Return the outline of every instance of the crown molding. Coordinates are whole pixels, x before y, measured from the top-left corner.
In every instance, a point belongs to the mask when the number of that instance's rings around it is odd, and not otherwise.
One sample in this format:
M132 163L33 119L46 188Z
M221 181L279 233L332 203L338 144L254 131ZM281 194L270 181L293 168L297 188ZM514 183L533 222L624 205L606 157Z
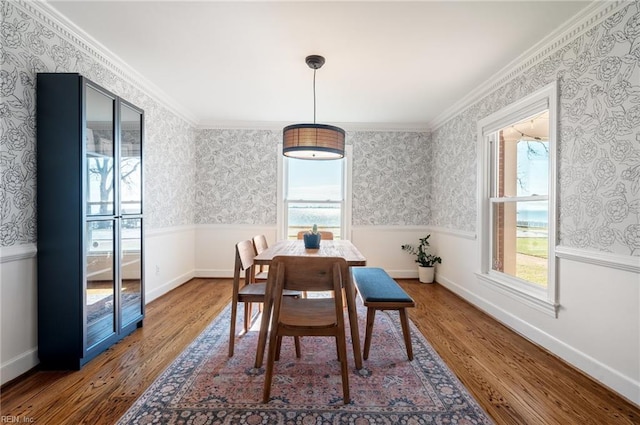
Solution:
M118 76L142 91L160 103L166 108L193 126L197 121L194 115L186 108L180 105L161 89L146 78L105 46L83 30L61 13L47 0L13 0L13 3L45 24L68 41L78 47L85 53Z
M342 128L348 132L374 131L375 132L412 132L429 133L429 127L424 123L372 123L332 122L329 124ZM197 126L198 129L204 130L208 129L223 130L260 130L281 131L284 127L292 124L292 122L277 122L255 121L229 121L225 122L204 123Z
M542 61L552 54L578 37L594 26L601 22L612 13L625 6L632 4L630 0L617 0L613 1L603 0L594 0L591 4L533 46L504 67L491 78L454 104L429 123L428 127L434 131L451 119L484 97Z

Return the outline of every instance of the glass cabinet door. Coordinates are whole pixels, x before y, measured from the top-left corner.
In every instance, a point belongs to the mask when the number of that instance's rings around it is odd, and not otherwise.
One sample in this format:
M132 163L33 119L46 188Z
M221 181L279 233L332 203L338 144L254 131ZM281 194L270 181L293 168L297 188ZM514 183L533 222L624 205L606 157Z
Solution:
M142 316L142 249L142 218L122 218L121 223L121 300L122 324L123 327L138 319Z
M86 85L86 132L86 176L87 180L86 197L86 211L89 216L114 214L114 136L114 113L115 99L98 90L90 85Z
M116 330L115 313L116 309L115 290L115 242L115 220L93 220L86 223L86 291L85 295L86 347L88 349L114 334Z
M121 160L120 167L120 209L121 214L142 214L142 207L142 117L141 113L133 109L124 103L121 103L121 123L120 156Z

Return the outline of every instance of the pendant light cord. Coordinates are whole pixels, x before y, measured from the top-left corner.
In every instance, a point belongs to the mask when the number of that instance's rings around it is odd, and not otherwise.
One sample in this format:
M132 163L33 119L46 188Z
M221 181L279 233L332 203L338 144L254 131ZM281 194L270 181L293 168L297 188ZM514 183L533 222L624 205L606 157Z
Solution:
M313 74L313 122L315 125L316 121L316 70L314 67Z
M313 114L314 118L314 125L316 122L316 70L314 67L313 84L313 96L314 110Z

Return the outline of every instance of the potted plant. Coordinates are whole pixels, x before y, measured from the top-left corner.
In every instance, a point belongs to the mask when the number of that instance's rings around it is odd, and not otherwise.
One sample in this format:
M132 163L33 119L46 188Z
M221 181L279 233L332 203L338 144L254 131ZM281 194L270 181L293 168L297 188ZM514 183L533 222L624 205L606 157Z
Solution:
M305 249L319 249L320 242L321 238L321 234L318 232L316 223L314 224L312 229L304 234L303 237Z
M434 279L435 264L440 264L442 261L440 257L428 253L429 242L430 234L425 237L419 239L420 243L416 248L415 246L406 244L401 246L402 250L406 251L416 256L416 263L418 263L418 267L419 281L423 283L432 283Z

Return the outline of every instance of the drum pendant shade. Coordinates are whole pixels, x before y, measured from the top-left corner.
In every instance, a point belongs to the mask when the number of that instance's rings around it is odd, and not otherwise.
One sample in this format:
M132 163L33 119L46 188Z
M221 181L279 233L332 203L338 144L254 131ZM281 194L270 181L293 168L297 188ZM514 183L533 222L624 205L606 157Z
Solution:
M345 131L341 128L330 125L315 123L316 108L315 101L315 72L324 64L325 60L322 56L312 55L305 59L308 66L314 70L313 88L314 96L314 123L308 123L289 125L283 129L283 154L288 157L303 159L322 160L339 159L344 157L345 135Z
M294 124L284 128L283 133L283 153L285 156L304 159L339 159L344 156L345 136L345 132L340 128L334 126L322 124Z

